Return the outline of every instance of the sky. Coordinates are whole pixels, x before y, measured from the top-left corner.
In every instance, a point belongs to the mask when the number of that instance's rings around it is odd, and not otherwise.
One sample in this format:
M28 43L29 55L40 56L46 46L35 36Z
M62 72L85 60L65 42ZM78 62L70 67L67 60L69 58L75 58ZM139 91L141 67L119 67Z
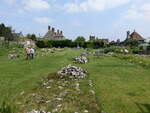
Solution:
M119 39L124 40L126 37L126 31L129 30L132 32L135 30L145 38L150 37L150 0L0 0L0 23L4 23L5 25L10 26L18 32L22 31L24 35L25 34L30 33L34 33L38 36L43 36L47 31L48 25L55 27L57 29L63 30L64 36L68 39L74 39L78 36L84 36L87 40L91 34L100 38L107 38L110 40L115 40Z

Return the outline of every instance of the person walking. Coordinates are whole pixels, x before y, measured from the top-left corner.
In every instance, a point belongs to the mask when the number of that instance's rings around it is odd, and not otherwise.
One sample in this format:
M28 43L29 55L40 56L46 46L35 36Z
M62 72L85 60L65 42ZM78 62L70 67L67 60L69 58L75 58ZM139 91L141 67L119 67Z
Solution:
M31 48L30 51L30 58L33 59L34 58L34 54L35 52L34 48Z
M26 47L28 48L25 48L26 59L29 60L30 58L30 48Z

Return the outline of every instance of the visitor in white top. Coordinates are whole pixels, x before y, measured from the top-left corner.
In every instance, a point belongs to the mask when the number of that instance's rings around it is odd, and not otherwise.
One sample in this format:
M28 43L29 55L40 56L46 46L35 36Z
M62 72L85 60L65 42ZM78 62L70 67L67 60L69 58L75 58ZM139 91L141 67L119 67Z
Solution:
M30 50L30 58L33 59L34 57L35 51L32 47Z

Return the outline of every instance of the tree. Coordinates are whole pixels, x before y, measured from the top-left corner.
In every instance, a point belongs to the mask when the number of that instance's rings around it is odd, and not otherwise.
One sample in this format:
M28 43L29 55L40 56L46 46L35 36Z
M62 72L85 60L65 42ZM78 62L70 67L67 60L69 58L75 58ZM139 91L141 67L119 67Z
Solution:
M74 40L77 42L85 42L85 38L83 36L79 36Z
M14 40L14 36L13 36L11 27L6 27L3 23L1 24L0 25L0 36L3 36L5 38L5 42L6 42L10 43L8 42Z
M94 41L93 42L93 47L94 49L103 48L105 45L104 41L98 40Z
M137 46L141 43L137 40L128 40L124 42L124 45L126 46L135 47L139 47Z
M38 40L37 39L35 34L27 34L26 38L27 36L27 38L33 40L34 41Z

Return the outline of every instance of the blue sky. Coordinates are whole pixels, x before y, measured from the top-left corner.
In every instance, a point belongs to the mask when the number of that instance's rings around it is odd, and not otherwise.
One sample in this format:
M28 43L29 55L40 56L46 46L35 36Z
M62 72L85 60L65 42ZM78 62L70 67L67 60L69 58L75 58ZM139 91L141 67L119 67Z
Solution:
M138 32L144 37L146 38L150 37L150 1L148 0L0 0L0 23L4 23L9 26L11 26L18 32L22 31L24 34L31 33L39 34L44 35L47 31L47 26L49 25L53 26L57 29L63 30L65 36L70 39L74 39L78 36L84 36L88 39L89 35L94 35L100 38L109 38L110 40L114 40L118 39L124 40L126 36L126 31L128 30L133 31L134 29Z

